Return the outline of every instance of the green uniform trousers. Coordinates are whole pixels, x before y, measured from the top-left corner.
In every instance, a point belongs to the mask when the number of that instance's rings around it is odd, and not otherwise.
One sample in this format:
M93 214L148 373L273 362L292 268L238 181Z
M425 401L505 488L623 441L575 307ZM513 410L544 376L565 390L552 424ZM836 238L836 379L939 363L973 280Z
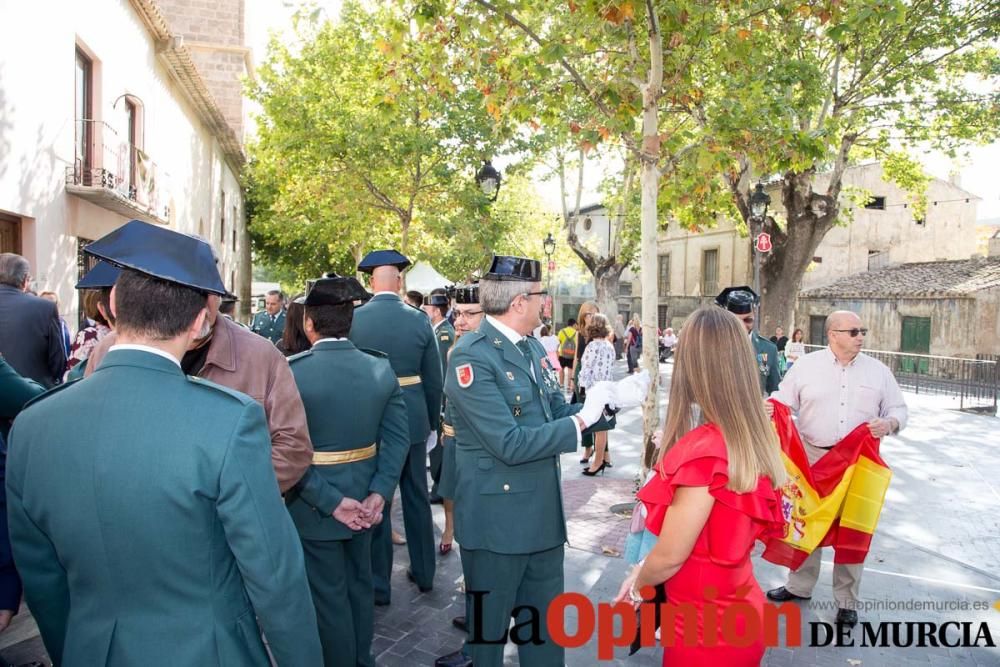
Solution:
M361 531L350 539L319 541L301 539L309 585L316 611L325 667L371 667L375 665L371 652L373 636L374 612L372 592L371 551L372 531Z
M525 643L518 647L519 664L533 667L562 667L565 663L565 649L552 642L545 619L548 608L553 599L564 592L564 545L552 549L529 554L501 554L481 549L460 549L466 589L471 595L477 591L486 591L488 595L479 597L480 618L476 618L476 603L467 599L467 619L469 634L463 652L470 657L476 667L503 667L504 644L472 643L477 632L485 640L498 640L508 631L514 607L533 607L538 619L541 644ZM531 612L520 610L514 617L514 624L527 623L531 617ZM518 632L526 637L529 631L525 629Z
M410 561L410 567L419 588L432 588L436 564L432 515L429 502L426 466L426 442L412 443L403 468L399 485L405 534ZM391 599L390 579L393 561L393 547L391 539L391 497L383 508L383 521L373 529L371 557L375 600L382 604L388 604Z

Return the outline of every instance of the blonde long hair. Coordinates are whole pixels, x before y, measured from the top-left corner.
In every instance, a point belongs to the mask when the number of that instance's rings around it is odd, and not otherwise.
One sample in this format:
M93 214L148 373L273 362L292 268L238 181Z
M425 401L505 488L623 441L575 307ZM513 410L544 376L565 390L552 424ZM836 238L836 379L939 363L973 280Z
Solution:
M736 492L748 492L756 488L760 474L767 476L776 487L782 485L786 477L777 437L763 406L755 355L744 327L732 313L716 306L707 306L698 309L685 321L675 358L660 457L694 427L692 407L698 405L706 422L716 425L722 432L728 454L729 481L727 487Z
M589 316L600 312L599 308L595 302L591 301L585 301L580 307L578 312L577 321L580 328L579 330L583 339L588 339L587 330L589 323Z

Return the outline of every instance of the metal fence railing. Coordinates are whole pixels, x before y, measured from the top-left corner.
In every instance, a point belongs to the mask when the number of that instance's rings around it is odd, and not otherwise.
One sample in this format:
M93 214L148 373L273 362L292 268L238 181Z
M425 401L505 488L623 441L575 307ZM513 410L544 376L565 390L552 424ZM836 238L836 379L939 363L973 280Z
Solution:
M994 355L980 355L976 358L949 357L865 349L864 353L884 363L892 372L901 388L919 393L947 395L960 397L960 409L980 411L996 414L1000 384L1000 359ZM822 346L806 345L808 353L822 348Z

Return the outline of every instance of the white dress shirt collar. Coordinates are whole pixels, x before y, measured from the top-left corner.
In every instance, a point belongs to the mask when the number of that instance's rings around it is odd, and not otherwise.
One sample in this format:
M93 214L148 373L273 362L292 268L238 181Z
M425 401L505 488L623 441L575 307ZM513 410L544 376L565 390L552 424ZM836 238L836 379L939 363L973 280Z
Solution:
M168 353L160 349L150 346L135 344L115 344L109 348L109 352L117 350L126 350L148 352L162 357L169 360L179 367L181 367L180 362L174 357Z
M485 319L516 346L526 336L523 336L505 324L489 315L485 315Z

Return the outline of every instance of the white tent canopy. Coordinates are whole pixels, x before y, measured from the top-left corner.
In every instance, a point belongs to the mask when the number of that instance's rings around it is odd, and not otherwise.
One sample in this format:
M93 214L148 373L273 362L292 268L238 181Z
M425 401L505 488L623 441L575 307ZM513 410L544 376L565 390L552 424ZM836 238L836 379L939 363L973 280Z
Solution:
M425 295L435 288L444 288L454 283L449 280L436 271L430 264L422 261L418 261L406 272L405 277L406 289L419 291Z

